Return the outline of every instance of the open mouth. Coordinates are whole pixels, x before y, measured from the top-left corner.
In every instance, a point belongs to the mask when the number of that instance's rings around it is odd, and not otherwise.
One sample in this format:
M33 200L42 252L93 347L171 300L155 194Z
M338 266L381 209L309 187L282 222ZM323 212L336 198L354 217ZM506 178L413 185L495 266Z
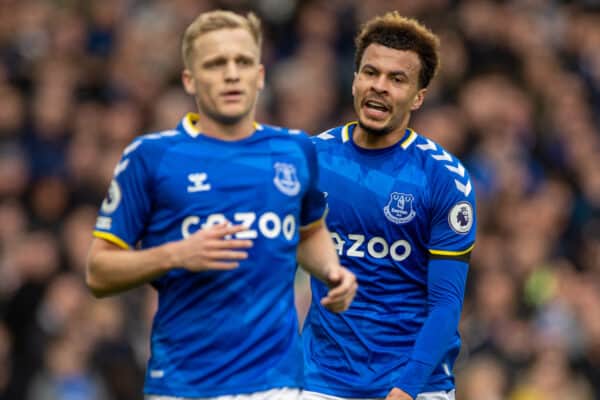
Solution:
M363 106L364 112L366 117L371 119L380 120L387 118L390 111L390 107L382 101L372 99L368 99L363 102Z
M238 101L242 98L243 94L244 93L240 90L231 90L223 92L222 91L221 95L225 100L227 102L233 102Z
M389 110L388 106L384 103L376 100L368 100L364 102L364 106L370 109L377 110L375 111L385 112L389 111Z

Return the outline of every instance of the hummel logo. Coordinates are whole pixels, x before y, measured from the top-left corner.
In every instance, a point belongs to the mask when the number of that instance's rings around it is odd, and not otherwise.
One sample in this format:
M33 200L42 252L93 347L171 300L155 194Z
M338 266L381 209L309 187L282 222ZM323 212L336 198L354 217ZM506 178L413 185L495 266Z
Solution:
M188 175L188 178L192 185L187 187L187 192L191 192L210 191L211 187L210 183L205 183L208 177L206 173L193 173Z

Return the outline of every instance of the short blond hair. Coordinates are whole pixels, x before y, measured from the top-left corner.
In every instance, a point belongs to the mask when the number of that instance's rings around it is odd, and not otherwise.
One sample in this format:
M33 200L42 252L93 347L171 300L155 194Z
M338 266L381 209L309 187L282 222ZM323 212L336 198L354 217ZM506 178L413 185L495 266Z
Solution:
M203 34L214 31L224 29L232 29L241 28L247 30L251 35L255 41L260 51L262 42L261 21L255 14L251 12L243 16L230 11L222 10L216 10L200 14L186 29L182 41L182 59L186 68L190 67L192 58L194 41Z
M421 69L419 79L419 88L426 88L439 69L439 38L430 30L418 21L412 18L405 17L395 11L374 18L365 23L355 39L356 48L355 61L355 69L359 70L364 52L369 45L374 43L398 50L407 50L416 52L421 62Z

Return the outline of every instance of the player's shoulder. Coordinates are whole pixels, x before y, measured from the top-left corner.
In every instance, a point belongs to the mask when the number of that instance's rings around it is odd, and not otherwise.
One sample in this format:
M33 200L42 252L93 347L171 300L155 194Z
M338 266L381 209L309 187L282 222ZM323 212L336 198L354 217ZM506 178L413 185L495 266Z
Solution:
M349 124L333 127L327 130L316 135L311 137L311 141L319 148L325 148L336 145L343 142L342 138L344 130L348 130L349 126L353 123L349 123Z
M257 124L257 131L262 133L261 137L271 140L280 140L284 142L291 142L296 143L300 147L306 149L307 146L312 147L309 136L304 130L265 124Z
M440 181L453 182L457 189L467 195L471 192L471 185L469 173L457 156L446 150L444 147L432 140L411 130L411 136L415 135L408 149L421 164L425 173L433 180L440 182Z
M295 138L300 138L300 140L308 136L306 132L300 129L297 129L267 124L262 124L256 123L256 130L261 131L266 134L288 138L288 136L291 140L295 140Z
M185 138L180 130L172 130L167 130L143 134L140 135L133 139L129 145L124 149L123 153L124 157L135 153L140 154L156 154L156 152L161 152L166 150L175 142Z

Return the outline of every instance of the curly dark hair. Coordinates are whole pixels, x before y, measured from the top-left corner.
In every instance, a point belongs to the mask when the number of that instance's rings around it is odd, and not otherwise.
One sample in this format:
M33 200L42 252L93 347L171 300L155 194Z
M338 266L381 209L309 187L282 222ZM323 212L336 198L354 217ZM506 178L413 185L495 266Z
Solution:
M402 16L396 10L374 18L365 23L356 37L355 71L359 70L364 52L370 44L374 43L398 50L409 50L417 53L421 62L421 69L419 77L419 88L426 88L438 70L439 64L439 39L433 32L416 20Z

